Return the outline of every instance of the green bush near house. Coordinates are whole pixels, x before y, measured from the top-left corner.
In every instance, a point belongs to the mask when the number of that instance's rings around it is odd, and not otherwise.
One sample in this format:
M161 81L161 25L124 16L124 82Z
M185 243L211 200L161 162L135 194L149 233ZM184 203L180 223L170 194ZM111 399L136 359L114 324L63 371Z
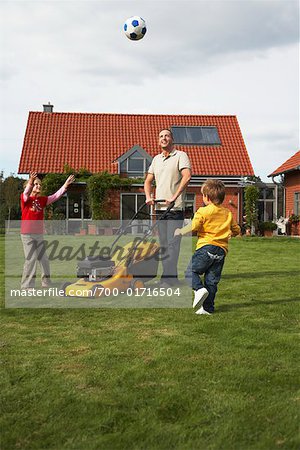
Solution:
M250 185L246 186L244 191L245 195L244 208L245 208L246 220L246 227L251 229L252 236L255 232L255 228L257 224L257 218L258 214L257 203L259 196L259 189L254 185Z
M259 225L259 229L261 232L266 231L275 231L277 229L277 225L273 222L271 221L267 221L265 222L260 222Z

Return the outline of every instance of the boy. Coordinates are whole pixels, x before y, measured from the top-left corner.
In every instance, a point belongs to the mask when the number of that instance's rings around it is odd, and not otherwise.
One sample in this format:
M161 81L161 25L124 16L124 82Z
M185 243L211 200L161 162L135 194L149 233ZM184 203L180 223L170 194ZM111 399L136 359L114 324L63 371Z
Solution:
M214 301L217 290L217 286L220 280L225 257L228 251L228 241L231 236L236 236L240 234L240 227L234 220L231 212L226 208L222 206L225 195L225 186L220 180L209 180L202 186L201 191L205 207L200 207L193 218L192 224L180 229L175 230L174 236L183 235L191 231L197 231L198 239L195 252L191 259L185 274L186 279L194 291L194 296L193 307L197 309L196 314L205 315L211 315L214 311ZM204 274L204 284L199 276Z

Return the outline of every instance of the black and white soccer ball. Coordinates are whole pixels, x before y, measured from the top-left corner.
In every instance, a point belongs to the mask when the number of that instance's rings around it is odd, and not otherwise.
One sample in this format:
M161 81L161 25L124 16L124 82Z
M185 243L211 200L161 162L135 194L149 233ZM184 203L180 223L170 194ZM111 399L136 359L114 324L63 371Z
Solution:
M132 16L125 21L124 26L124 31L126 36L131 40L137 41L138 40L142 39L145 35L147 30L145 20L138 16Z

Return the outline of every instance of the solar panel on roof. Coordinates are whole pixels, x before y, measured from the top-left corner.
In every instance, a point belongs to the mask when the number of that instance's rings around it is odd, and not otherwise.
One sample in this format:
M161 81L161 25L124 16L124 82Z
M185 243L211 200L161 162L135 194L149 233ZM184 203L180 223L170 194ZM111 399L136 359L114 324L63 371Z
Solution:
M171 128L173 135L175 144L192 145L220 145L221 143L218 132L217 128L212 126L172 126Z

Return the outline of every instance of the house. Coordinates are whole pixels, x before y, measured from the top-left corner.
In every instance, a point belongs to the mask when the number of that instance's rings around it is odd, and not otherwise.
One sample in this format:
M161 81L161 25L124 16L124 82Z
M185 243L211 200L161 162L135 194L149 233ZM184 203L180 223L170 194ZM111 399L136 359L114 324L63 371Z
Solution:
M176 148L188 152L192 165L192 176L187 192L186 212L193 213L202 203L202 197L200 193L200 187L207 178L220 178L226 185L225 205L230 208L238 222L242 221L244 178L254 174L249 157L236 116L232 115L178 115L87 113L76 113L54 112L53 105L44 105L44 112L29 112L28 120L18 172L26 175L33 169L41 175L49 173L62 173L66 164L77 170L84 168L93 173L104 171L128 177L144 177L153 157L160 151L158 145L158 135L161 129L172 128ZM143 185L138 183L129 191L111 195L109 207L115 218L126 219L144 202ZM85 206L84 187L77 185L69 191L65 202L66 218L73 220L82 220L90 218L88 210Z
M269 175L267 176L272 178L272 180L278 176L283 177L284 195L284 213L286 218L294 217L294 220L296 220L295 216L300 217L300 151L298 151L286 161ZM299 220L291 226L293 234L300 235L300 225Z

